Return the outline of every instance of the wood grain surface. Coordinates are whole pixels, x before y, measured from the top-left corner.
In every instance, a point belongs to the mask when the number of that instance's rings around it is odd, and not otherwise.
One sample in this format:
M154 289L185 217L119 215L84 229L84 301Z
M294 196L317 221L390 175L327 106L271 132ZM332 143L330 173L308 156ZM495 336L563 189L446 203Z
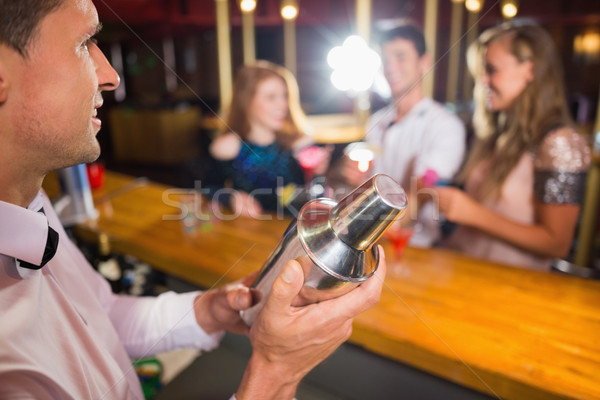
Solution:
M472 259L447 250L407 248L401 260L395 260L388 244L382 240L388 258L388 273L379 304L356 318L351 342L384 356L502 399L600 399L600 282L551 273L540 273ZM217 219L199 223L192 233L187 233L180 216L184 191L107 171L105 186L94 192L95 204L100 213L99 219L78 226L76 232L81 238L94 242L101 232L109 236L113 251L132 255L171 275L207 288L241 278L260 268L291 220L270 215L268 220L243 218Z

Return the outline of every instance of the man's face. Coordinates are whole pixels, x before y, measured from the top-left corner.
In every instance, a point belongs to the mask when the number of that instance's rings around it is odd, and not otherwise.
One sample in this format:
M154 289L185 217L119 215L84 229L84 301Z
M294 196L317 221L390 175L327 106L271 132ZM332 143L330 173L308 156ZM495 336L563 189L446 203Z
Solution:
M420 57L413 43L409 40L401 38L396 38L384 44L382 50L384 73L390 87L393 98L398 99L414 88L421 86L421 79L426 67L425 57Z
M90 0L65 0L63 5L40 21L39 31L30 44L28 57L24 59L15 54L10 75L12 87L5 105L10 108L10 116L18 149L24 149L23 154L44 172L84 162L91 162L99 156L100 150L96 136L102 123L96 116L97 109L102 105L101 90L113 90L119 85L119 77L91 38L97 32L99 25L96 9Z

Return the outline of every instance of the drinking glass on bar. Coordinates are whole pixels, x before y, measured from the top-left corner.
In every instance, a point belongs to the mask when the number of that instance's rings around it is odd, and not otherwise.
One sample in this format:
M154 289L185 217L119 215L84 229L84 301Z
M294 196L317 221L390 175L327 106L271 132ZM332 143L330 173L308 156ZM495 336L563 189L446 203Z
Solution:
M384 234L384 238L390 242L393 251L391 259L393 265L397 266L401 266L401 260L406 246L410 240L415 230L415 223L411 222L396 221Z
M313 190L313 181L315 177L315 171L325 159L328 153L326 149L315 145L314 145L303 148L297 153L297 159L304 173L305 183L305 190L309 199L313 197L312 188Z

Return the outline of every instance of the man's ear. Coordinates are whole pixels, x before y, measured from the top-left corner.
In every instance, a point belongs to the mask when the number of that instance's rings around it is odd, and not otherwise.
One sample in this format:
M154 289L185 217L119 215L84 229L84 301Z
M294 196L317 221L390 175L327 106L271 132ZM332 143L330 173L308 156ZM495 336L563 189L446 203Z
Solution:
M5 103L8 96L8 91L9 83L6 63L3 62L2 51L2 45L0 45L0 106Z
M0 106L6 102L9 94L10 88L14 78L12 75L14 72L16 58L18 57L23 58L17 51L2 43L0 43Z
M432 64L432 60L430 56L426 53L420 57L419 62L419 63L421 67L422 74L424 74L428 72L431 68Z

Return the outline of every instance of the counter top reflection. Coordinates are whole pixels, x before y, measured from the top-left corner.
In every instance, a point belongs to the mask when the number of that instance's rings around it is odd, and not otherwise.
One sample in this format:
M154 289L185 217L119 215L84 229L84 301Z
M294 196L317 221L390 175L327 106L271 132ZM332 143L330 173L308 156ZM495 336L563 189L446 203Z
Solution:
M600 399L600 282L556 274L528 271L468 258L450 251L406 248L400 264L395 264L390 256L388 274L379 304L357 317L350 341L378 354L503 399ZM83 240L95 241L100 233L108 234L114 251L132 255L171 275L204 287L213 287L242 277L260 268L291 220L272 217L264 220L241 218L205 222L187 234L179 217L181 191L127 176L107 172L105 186L94 192L95 204L101 216L77 227L76 232ZM386 253L392 250L383 242Z

